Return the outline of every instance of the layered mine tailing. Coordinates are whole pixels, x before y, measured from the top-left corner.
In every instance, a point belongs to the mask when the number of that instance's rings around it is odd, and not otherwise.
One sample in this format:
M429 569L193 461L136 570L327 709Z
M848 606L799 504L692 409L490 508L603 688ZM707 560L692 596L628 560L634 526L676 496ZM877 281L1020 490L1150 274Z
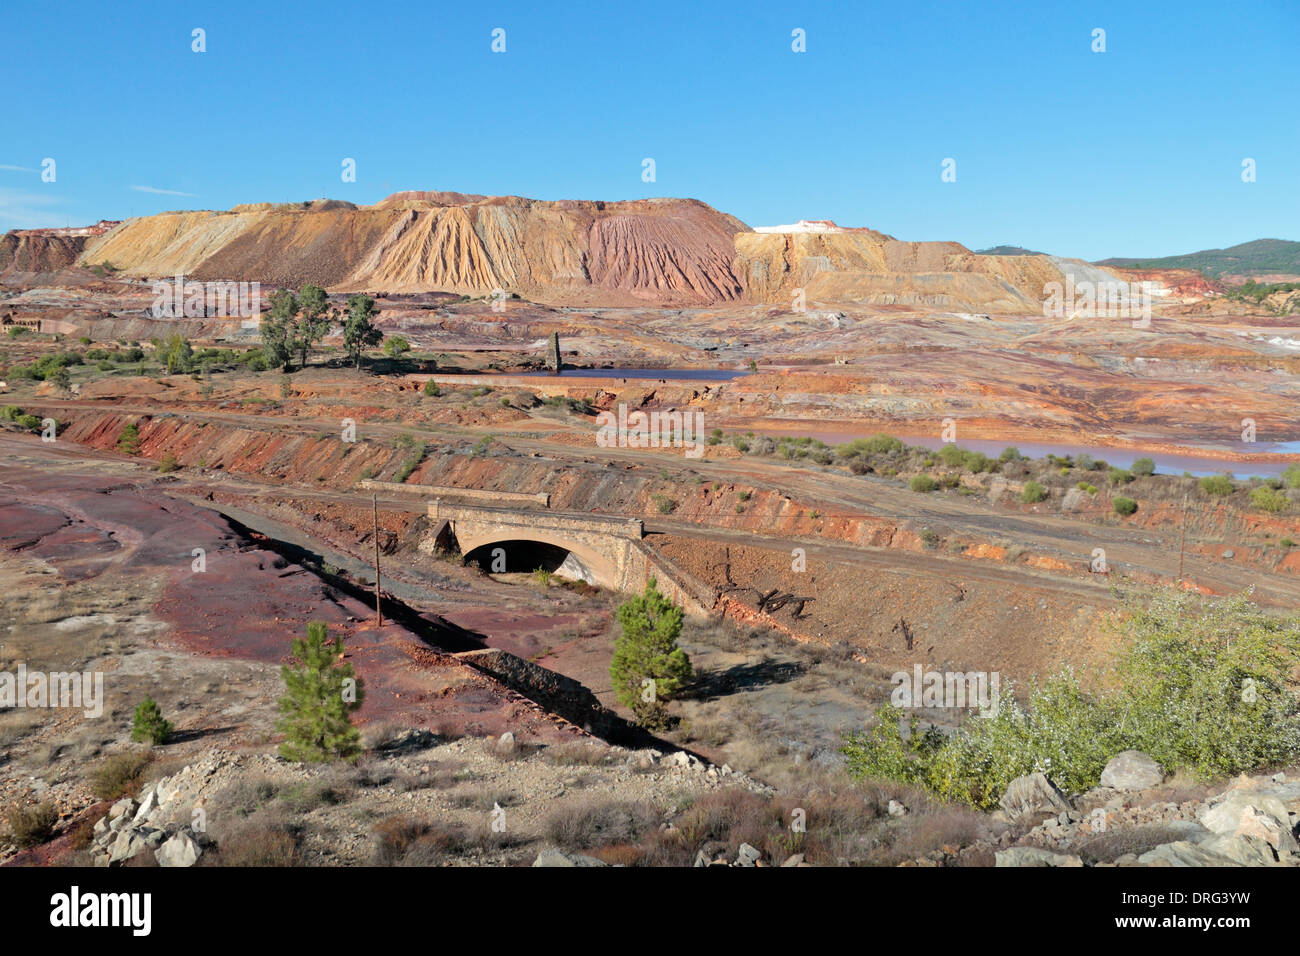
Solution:
M449 292L480 296L499 288L541 302L561 302L577 291L590 303L704 305L740 299L744 287L731 268L733 234L748 228L738 220L690 200L640 200L620 203L535 201L517 197L483 198L441 193L406 193L367 208L326 201L280 206L258 203L227 212L168 213L125 222L85 248L81 263L109 261L128 275L154 277L182 274L196 279L257 281L270 285L299 286L307 281L341 292Z
M136 277L160 277L181 274L191 276L204 260L269 214L266 210L243 212L174 212L127 220L100 238L88 243L81 260L85 265L107 261L126 275ZM228 276L234 279L246 278L241 276Z
M389 231L398 211L318 201L305 209L280 209L264 214L190 270L195 278L202 280L240 279L269 285L298 288L308 283L330 288L341 282L374 245Z
M74 265L84 249L89 237L38 234L34 232L12 232L0 236L0 274L53 272Z
M742 284L732 271L733 237L705 222L693 222L642 215L619 215L598 220L592 225L589 238L590 257L589 268L593 283L604 288L621 290L646 299L683 298L710 303L739 300L743 294Z
M405 192L368 207L327 200L296 204L237 206L233 211L167 213L126 222L86 245L81 263L109 261L129 275L155 277L181 273L199 279L257 281L272 285L321 284L335 292L448 292L481 297L499 289L545 304L703 306L739 301L787 304L800 287L812 302L923 307L960 311L1031 313L1041 310L1047 284L1064 281L1066 272L1116 278L1104 270L1056 257L979 255L954 242L904 242L870 229L843 229L827 223L823 231L752 232L744 223L695 200L655 199L620 202L550 201L431 192Z
M997 256L977 254L955 242L904 242L870 229L840 229L832 232L742 233L735 236L736 268L752 300L789 304L796 289L802 288L808 301L872 305L908 305L964 311L1033 313L1041 310L1046 284L1065 281L1065 270L1060 261L1047 256Z

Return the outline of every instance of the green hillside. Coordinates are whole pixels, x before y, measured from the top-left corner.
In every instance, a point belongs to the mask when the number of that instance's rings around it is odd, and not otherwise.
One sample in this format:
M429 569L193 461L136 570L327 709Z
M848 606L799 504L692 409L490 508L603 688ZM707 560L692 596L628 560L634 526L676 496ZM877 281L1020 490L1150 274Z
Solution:
M1043 255L1044 253L1037 252L1017 246L1005 245L1000 245L992 248L976 250L976 253L982 255L991 255L1014 256Z
M1222 249L1205 250L1189 254L1157 258L1113 258L1101 261L1098 265L1132 268L1181 269L1195 269L1214 279L1225 274L1258 275L1279 273L1300 276L1300 242L1275 239L1260 239Z

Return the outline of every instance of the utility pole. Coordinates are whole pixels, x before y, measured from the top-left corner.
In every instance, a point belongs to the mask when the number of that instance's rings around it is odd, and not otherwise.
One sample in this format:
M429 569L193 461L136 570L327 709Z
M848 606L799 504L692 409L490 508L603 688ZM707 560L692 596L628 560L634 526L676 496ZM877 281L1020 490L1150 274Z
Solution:
M1187 508L1188 498L1186 493L1184 497L1180 539L1178 577L1177 582L1180 588L1182 586L1184 570L1184 558L1187 518Z
M377 517L377 494L372 494L373 521L374 554L375 568L375 603L378 627L383 627L383 622L380 594L380 566L379 529Z

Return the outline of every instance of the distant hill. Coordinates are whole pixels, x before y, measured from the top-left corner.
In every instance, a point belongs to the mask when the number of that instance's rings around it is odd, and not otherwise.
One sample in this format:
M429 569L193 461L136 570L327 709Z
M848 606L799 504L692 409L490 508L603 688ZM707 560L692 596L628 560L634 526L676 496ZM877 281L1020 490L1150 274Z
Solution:
M1214 249L1160 258L1113 258L1100 261L1097 265L1130 268L1171 269L1195 269L1214 279L1229 274L1248 276L1282 274L1300 276L1300 242L1275 239L1261 239L1222 249Z
M843 228L824 220L755 229L697 200L660 198L621 201L571 200L548 201L437 191L408 191L367 206L329 200L289 203L247 203L226 212L206 210L165 213L128 220L68 251L20 248L22 237L8 236L0 246L0 270L37 271L62 267L72 255L86 267L109 263L126 278L183 276L196 281L254 281L275 286L319 285L334 293L405 294L440 292L480 297L500 289L537 303L583 307L703 307L729 303L779 303L792 308L798 297L817 303L978 313L1041 314L1044 287L1066 280L1062 265L1050 257L1031 254L978 255L956 242L907 242L867 228Z
M1046 255L1043 253L1030 250L1018 246L1001 245L984 249L976 250L976 254L983 255L1026 256Z

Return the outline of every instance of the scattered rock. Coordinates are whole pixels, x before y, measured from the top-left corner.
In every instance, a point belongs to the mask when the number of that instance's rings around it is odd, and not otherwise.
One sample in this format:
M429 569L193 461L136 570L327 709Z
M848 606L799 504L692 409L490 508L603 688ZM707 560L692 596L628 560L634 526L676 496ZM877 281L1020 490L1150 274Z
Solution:
M548 847L543 849L533 863L532 867L604 867L609 865L605 862L596 858L574 853L566 853L556 848Z
M752 867L757 865L762 859L762 853L748 843L742 843L738 850L737 860L735 865L741 867Z
M1083 867L1081 857L1071 854L1061 854L1035 847L1018 846L995 852L996 867Z
M1164 781L1164 772L1158 763L1147 754L1136 750L1126 750L1112 758L1106 765L1100 779L1101 786L1118 790L1142 790L1157 786Z
M1010 783L999 803L1013 820L1039 812L1050 812L1055 814L1072 808L1062 793L1043 773L1039 772L1017 778Z

